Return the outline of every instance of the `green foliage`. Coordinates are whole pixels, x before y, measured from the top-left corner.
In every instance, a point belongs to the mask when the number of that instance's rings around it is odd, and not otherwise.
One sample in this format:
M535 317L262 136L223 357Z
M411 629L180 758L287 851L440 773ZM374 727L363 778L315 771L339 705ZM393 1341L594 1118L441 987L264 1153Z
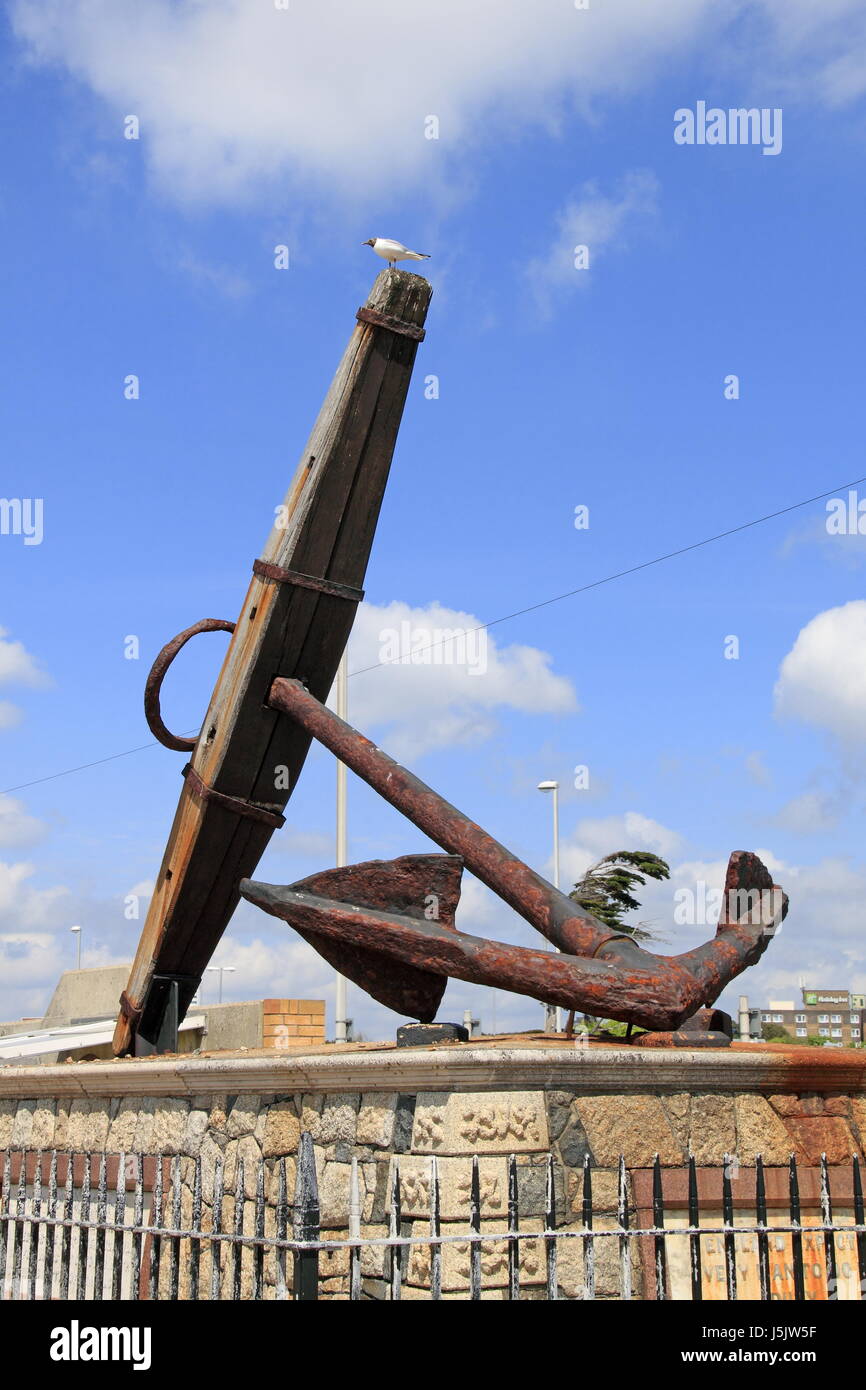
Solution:
M782 1024L771 1022L762 1025L761 1034L764 1041L784 1041L789 1042L792 1040L790 1035Z
M655 854L639 851L619 851L606 856L590 867L568 896L580 906L615 931L630 935L637 941L654 939L654 935L643 923L632 924L623 920L626 913L637 910L640 906L639 899L635 897L634 890L645 885L647 878L664 881L671 876L668 863Z
M609 1019L598 1019L588 1016L584 1016L590 1031L606 1033L614 1037L625 1037L629 1029L629 1025L621 1021ZM633 1039L648 1030L632 1027L632 1035Z

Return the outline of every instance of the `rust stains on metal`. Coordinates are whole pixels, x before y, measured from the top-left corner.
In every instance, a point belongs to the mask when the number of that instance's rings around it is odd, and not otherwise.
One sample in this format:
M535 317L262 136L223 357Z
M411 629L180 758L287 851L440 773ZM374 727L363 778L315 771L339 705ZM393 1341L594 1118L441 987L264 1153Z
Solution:
M455 934L454 917L459 898L463 863L459 857L435 854L408 855L391 861L371 861L315 874L291 886L303 895L350 905L351 910L381 910L398 914L410 922L436 921L442 930ZM295 929L336 969L385 1006L397 1012L426 1022L433 1021L445 990L447 976L392 957L385 959L380 950L372 950L342 937L310 931L301 923Z
M161 717L160 698L162 684L169 667L183 646L194 636L204 632L219 631L234 632L235 623L227 620L204 619L181 632L163 647L153 663L145 684L144 707L146 721L155 738L166 747L176 751L190 752L196 747L197 739L176 736L167 729Z
M589 956L617 935L559 892L480 827L405 768L395 762L361 734L342 721L295 680L279 678L272 683L268 704L288 715L448 852L460 856L473 874L486 883L560 950Z
M394 961L434 975L448 975L534 997L545 1002L632 1023L654 1030L673 1030L714 999L737 974L760 958L787 909L787 899L758 857L741 850L731 855L725 885L725 906L714 940L680 956L658 956L644 950L629 936L617 935L536 874L477 825L325 707L298 681L278 677L271 686L269 702L321 743L452 856L460 856L470 870L559 948L559 955L489 941L444 929L437 923L332 898L333 880L318 881L329 896L309 891L310 882L284 889L243 880L241 894L310 936L328 938L381 956L380 970L365 957L363 971L371 982L385 981ZM396 900L387 898L388 876L383 865L380 896L393 908Z
M425 329L395 317L380 312L363 305L357 312L356 319L360 322L383 328L418 342L423 341L426 335Z
M360 603L364 597L364 590L330 580L301 573L257 558L253 565L254 575L279 583L288 584L345 599L354 603Z
M190 789L200 801L210 801L239 816L254 820L273 829L281 828L285 823L285 818L276 806L269 806L220 792L205 783L190 763L183 768L183 774Z

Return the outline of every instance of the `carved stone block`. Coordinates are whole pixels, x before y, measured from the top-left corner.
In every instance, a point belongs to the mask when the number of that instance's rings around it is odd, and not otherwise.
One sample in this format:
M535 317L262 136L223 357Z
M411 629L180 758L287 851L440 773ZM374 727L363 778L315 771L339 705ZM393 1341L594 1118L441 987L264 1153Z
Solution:
M418 1098L413 1126L412 1147L414 1153L471 1154L504 1154L548 1150L549 1138L543 1092L481 1092L460 1094L422 1093Z

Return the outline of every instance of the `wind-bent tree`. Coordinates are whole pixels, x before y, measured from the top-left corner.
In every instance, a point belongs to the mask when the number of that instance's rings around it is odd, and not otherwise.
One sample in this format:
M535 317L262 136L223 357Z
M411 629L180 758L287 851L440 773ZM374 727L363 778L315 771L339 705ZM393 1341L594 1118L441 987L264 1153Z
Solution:
M645 923L630 923L624 920L625 915L638 909L641 905L633 890L645 885L648 877L660 881L670 878L669 864L657 855L643 851L618 851L605 856L590 867L568 895L575 902L617 932L630 935L638 942L658 939ZM608 1031L619 1034L631 1031L631 1027L608 1020L603 1023ZM587 1028L594 1028L600 1021L585 1014L584 1019ZM569 1014L566 1032L571 1035L574 1023L574 1011Z
M634 895L634 890L644 885L648 879L665 880L670 877L670 868L665 860L654 854L642 851L618 851L604 857L590 867L568 895L574 901L612 929L632 936L637 942L657 939L644 923L630 923L624 920L625 915L640 908L640 901Z

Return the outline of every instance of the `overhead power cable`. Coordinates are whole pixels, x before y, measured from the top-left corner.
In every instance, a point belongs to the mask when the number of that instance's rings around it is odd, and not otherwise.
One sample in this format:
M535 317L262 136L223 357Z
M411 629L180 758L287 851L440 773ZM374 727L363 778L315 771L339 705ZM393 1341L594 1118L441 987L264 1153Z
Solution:
M695 551L803 508L866 482L866 477L861 477L702 539L546 599L541 600L479 625L469 631L479 632L587 592L691 552ZM7 795L125 757L158 745L156 741L50 774L3 790L0 795ZM401 658L396 658L391 661L382 661L349 673L353 677L393 664L400 664ZM431 650L452 639L444 638L425 647L413 649L413 656L421 652Z

